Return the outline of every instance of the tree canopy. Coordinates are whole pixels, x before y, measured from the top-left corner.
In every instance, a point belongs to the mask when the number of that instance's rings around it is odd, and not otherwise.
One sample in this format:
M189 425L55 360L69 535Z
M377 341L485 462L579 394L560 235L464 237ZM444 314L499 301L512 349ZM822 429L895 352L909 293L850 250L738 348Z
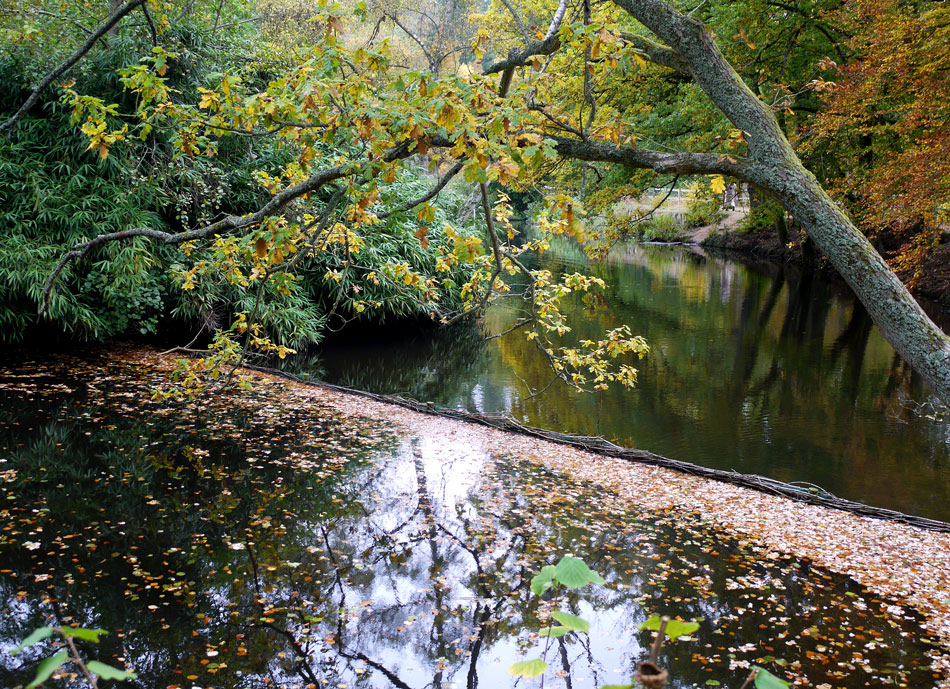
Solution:
M146 324L164 309L202 319L216 334L210 366L242 360L245 348L284 355L295 345L315 340L327 323L400 308L448 323L476 314L496 296L522 290L528 306L516 326L541 347L565 381L580 385L635 382L635 369L613 358L646 352L646 344L624 328L571 348L557 342L567 328L556 306L569 291L597 289L598 281L582 274L554 276L528 266L524 254L544 250L555 235L590 243L596 233L583 223L583 198L571 178L613 166L613 186L642 182L639 170L662 176L713 175L746 181L774 197L796 219L857 293L886 337L944 398L950 397L950 345L871 244L804 165L791 141L811 160L822 161L856 134L833 113L856 102L876 145L851 147L847 151L877 150L924 163L916 193L880 183L853 198L858 217L900 228L923 226L932 245L944 212L925 177L947 175L924 160L944 133L921 56L931 43L906 40L918 23L942 30L942 12L911 12L881 0L856 8L810 2L703 3L692 9L656 0L499 3L476 15L466 3L416 3L189 2L179 10L151 0L92 5L47 3L5 12L4 71L20 87L7 96L5 164L19 202L37 182L72 192L56 209L58 222L73 229L53 235L29 224L29 208L14 217L35 269L6 300L33 301L47 317L95 321L127 293L144 299L135 320ZM875 177L873 160L859 174L837 162L812 166L832 189L854 197L857 174ZM50 139L70 125L80 130L83 151L69 150L70 166L89 165L80 185ZM80 198L105 180L114 186L97 192L110 207L109 224L75 213ZM530 237L517 236L512 197L532 194L539 200ZM886 70L910 70L923 80L910 96L891 93ZM876 71L871 53L892 44L902 46L900 60ZM883 23L874 37L855 35L861 11ZM879 125L884 102L902 99L896 124ZM894 193L903 194L908 214L878 211ZM21 165L27 155L42 160L43 181ZM164 284L153 273L168 268Z

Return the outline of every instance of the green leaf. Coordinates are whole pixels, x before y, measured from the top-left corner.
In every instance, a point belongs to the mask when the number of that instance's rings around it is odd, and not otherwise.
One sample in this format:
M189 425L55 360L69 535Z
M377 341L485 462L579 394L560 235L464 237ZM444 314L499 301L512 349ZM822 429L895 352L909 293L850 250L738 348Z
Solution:
M50 627L41 627L32 632L22 643L11 651L11 655L14 655L23 649L27 648L36 644L40 641L50 637L53 633L54 629Z
M64 636L77 638L85 641L89 641L94 643L98 643L98 636L108 633L102 629L90 629L66 627L62 627L61 631Z
M554 626L552 627L544 627L539 630L539 636L554 638L559 638L572 631L570 628L562 626Z
M684 622L670 618L667 623L665 633L670 640L674 640L682 636L688 635L699 629L700 624L693 622ZM659 630L661 623L661 619L659 615L655 615L650 618L640 625L640 629L654 630Z
M590 627L589 623L581 618L570 614L559 611L552 612L552 618L556 620L565 627L571 630L587 633Z
M757 673L756 673L754 685L756 689L784 689L790 686L788 682L780 679L763 668L756 667Z
M90 661L85 664L89 670L100 678L108 680L115 680L134 679L138 677L135 673L117 669L109 665L96 661Z
M532 578L530 586L531 590L535 595L539 596L554 585L555 571L555 567L551 565L547 565L541 569L540 573L536 575Z
M535 660L522 661L509 666L509 673L515 676L521 676L529 678L534 678L538 677L544 673L548 666L546 662L540 659L533 659Z
M710 680L706 680L705 685L708 686L721 686L721 684L718 680L708 679Z
M62 666L67 659L68 652L64 649L54 655L47 658L39 663L34 680L25 689L33 689L45 681L58 669Z
M591 571L584 561L570 555L565 555L557 565L555 569L555 578L562 584L570 588L577 588L582 587L590 583L604 583L603 578Z

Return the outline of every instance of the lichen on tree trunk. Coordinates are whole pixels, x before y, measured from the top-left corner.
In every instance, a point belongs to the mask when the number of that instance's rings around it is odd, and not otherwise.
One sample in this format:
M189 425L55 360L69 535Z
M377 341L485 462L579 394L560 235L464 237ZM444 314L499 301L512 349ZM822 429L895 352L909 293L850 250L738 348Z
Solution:
M909 364L923 376L942 400L950 404L950 340L927 315L873 246L803 165L787 139L771 109L755 95L716 47L710 32L701 22L684 15L662 0L613 0L655 34L683 59L693 79L733 124L742 131L748 144L748 157L732 174L767 190L791 213L855 292L886 339Z

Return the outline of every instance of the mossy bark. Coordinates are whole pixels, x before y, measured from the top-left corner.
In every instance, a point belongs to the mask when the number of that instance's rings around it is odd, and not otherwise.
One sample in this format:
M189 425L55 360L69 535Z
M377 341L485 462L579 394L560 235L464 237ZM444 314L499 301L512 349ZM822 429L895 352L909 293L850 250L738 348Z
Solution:
M715 46L711 33L701 22L680 13L662 0L613 0L621 7L647 27L683 59L695 81L734 125L742 131L748 144L748 158L737 166L737 176L768 191L791 213L855 292L885 337L907 362L925 378L939 397L950 404L950 340L927 315L870 242L823 189L818 181L803 165L786 138L771 109L754 94Z

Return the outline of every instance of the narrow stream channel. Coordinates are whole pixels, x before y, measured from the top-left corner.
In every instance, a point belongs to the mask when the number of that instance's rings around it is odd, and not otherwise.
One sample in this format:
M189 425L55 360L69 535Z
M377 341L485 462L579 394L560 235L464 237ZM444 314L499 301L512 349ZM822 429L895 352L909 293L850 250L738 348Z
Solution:
M895 353L848 290L791 269L768 266L757 269L687 247L631 245L589 270L607 282L607 292L594 301L575 299L567 305L574 338L595 338L605 330L625 323L648 340L652 353L640 363L639 386L631 391L615 389L602 393L576 393L555 382L544 359L520 332L486 343L475 329L427 332L404 331L395 341L369 338L328 343L311 361L292 364L299 370L335 383L376 392L398 393L448 406L486 412L504 412L529 425L585 435L602 435L615 442L710 467L816 484L841 497L937 519L950 520L950 420L933 413L927 388ZM489 333L501 332L516 320L518 308L510 302L493 307L484 320ZM554 272L577 270L584 258L579 254L543 257L542 265Z

